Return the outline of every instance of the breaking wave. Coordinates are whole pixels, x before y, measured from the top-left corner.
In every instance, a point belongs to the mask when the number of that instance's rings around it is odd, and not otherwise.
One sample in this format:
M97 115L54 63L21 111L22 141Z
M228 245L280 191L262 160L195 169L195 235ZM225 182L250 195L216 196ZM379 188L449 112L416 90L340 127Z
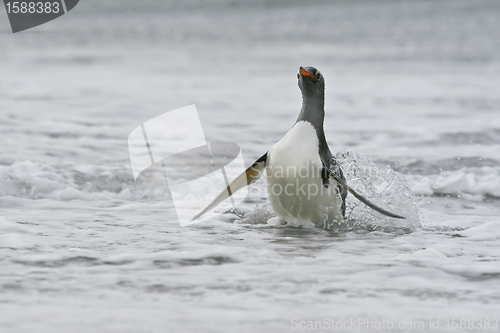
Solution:
M442 171L438 174L423 176L416 175L412 176L408 176L412 185L411 187L414 193L427 196L436 195L449 195L458 197L462 197L467 200L472 200L481 201L487 198L500 199L500 167L483 166L481 167L463 168L459 170L449 171Z
M136 186L129 166L107 166L85 165L74 166L46 164L26 160L24 161L16 161L10 164L0 165L0 196L9 196L33 199L50 199L58 201L80 200L87 201L116 199L135 200L146 198L163 198L168 194L162 188L157 191L143 190Z

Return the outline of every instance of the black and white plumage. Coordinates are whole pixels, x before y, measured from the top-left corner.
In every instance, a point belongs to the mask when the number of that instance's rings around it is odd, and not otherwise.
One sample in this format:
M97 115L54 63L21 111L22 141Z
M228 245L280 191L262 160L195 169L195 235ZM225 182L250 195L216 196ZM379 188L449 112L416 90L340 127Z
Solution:
M251 165L247 170L233 181L229 186L233 194L238 190L253 183L259 179L265 169L268 176L268 190L270 202L276 214L275 223L287 223L295 225L304 222L311 222L319 226L323 226L332 221L341 221L345 215L346 197L348 192L352 193L355 197L373 209L385 215L396 218L405 218L389 212L375 205L349 187L342 172L328 146L324 132L324 106L325 82L322 74L314 67L300 67L297 76L303 99L301 111L295 124L282 139L271 147L268 152ZM227 192L225 189L210 205L197 215L195 220L227 198Z

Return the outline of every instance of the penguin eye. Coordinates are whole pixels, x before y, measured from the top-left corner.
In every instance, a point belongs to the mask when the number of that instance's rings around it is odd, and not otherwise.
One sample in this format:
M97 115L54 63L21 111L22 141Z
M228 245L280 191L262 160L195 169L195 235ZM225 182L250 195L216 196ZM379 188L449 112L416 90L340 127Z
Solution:
M316 80L320 80L321 76L321 74L318 70L318 72L316 72L315 76Z

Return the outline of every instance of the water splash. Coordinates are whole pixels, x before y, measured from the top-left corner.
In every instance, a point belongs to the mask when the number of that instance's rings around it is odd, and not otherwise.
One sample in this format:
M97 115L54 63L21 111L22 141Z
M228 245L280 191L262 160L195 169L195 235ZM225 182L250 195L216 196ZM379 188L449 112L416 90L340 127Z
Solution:
M342 148L336 155L336 158L343 171L347 184L370 201L383 208L399 215L406 217L404 220L391 218L380 214L369 208L351 195L347 195L346 210L346 223L348 228L359 228L371 230L377 230L389 232L400 231L409 232L413 231L420 226L418 209L419 203L404 177L396 172L388 166L383 169L379 169L371 160L369 156L360 155Z
M265 204L261 206L258 206L254 209L245 213L242 218L238 223L246 224L244 223L253 224L266 224L271 218L276 217L276 213L273 210L270 204Z

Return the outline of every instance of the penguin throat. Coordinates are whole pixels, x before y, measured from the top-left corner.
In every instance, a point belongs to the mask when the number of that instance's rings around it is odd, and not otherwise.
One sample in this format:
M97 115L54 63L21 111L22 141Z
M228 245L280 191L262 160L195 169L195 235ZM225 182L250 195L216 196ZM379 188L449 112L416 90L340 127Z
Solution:
M303 96L303 101L301 111L297 120L297 122L302 121L306 121L311 123L318 132L323 132L324 115L324 91L320 91L313 95L305 94Z

